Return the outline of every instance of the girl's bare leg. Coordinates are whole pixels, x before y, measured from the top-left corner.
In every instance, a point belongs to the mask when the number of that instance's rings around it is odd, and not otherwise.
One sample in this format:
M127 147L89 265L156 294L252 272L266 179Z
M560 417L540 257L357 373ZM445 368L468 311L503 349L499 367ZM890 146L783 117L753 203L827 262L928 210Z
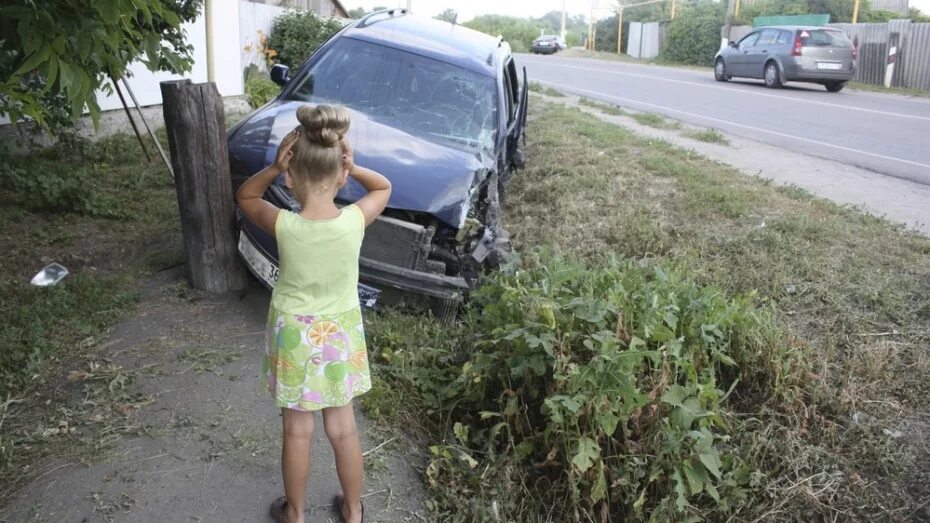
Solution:
M286 520L290 523L304 523L305 496L310 467L310 448L315 425L315 414L311 412L305 412L282 408L283 420L282 472L285 494L287 501L285 509Z
M356 426L352 404L341 407L327 408L323 410L323 418L325 431L334 451L338 476L342 487L345 500L343 511L343 515L348 523L359 523L362 517L361 508L361 496L363 484L363 460L358 432Z

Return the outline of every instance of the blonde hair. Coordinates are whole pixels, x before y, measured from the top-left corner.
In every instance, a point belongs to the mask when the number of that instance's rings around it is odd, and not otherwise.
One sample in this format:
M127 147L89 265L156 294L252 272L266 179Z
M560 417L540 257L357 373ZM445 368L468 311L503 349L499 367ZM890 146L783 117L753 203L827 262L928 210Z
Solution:
M293 156L290 162L289 172L295 183L295 188L300 194L308 183L313 184L323 182L340 174L343 164L343 150L342 141L350 125L349 113L343 106L317 105L316 106L304 105L297 110L297 118L301 125L299 129L299 137L293 148Z

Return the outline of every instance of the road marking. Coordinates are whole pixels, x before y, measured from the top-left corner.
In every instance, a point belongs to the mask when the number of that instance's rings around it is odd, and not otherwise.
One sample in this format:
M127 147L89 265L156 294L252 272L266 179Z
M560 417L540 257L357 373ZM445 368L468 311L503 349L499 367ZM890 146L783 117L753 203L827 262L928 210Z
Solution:
M632 105L643 105L667 111L728 125L799 141L881 159L903 163L914 166L930 169L930 164L926 164L908 160L859 150L779 132L703 115L675 109L665 106L607 94L548 81L539 81L544 84L564 89L568 91L581 92L608 98Z
M732 92L756 96L766 97L804 103L813 104L842 109L858 111L887 116L930 121L930 117L891 112L844 105L827 102L809 100L805 99L725 87L717 85L662 77L629 72L615 71L561 64L549 62L529 61L529 64L545 65L595 72L663 81Z

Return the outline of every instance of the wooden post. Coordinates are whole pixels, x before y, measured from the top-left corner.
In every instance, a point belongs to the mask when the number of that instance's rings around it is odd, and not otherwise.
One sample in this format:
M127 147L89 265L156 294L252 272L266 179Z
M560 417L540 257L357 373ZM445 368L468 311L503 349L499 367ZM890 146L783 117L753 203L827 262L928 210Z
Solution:
M189 275L194 288L219 293L244 289L247 283L247 275L237 253L235 209L233 197L225 132L225 121L223 103L214 83L193 84L190 80L161 82L163 109L175 179L184 245Z
M858 23L858 19L860 7L860 0L855 0L854 3L854 8L852 18L852 24L856 24Z

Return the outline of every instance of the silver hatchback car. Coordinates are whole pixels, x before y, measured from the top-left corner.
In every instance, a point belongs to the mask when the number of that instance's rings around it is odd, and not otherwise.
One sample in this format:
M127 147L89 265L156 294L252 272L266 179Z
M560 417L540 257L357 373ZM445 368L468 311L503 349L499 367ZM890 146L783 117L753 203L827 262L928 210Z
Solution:
M839 92L854 76L856 69L857 49L842 30L823 27L790 26L759 27L738 41L731 42L716 54L714 72L716 80L723 82L735 77L763 79L767 87L778 88L788 81L797 81L823 84L829 92Z

